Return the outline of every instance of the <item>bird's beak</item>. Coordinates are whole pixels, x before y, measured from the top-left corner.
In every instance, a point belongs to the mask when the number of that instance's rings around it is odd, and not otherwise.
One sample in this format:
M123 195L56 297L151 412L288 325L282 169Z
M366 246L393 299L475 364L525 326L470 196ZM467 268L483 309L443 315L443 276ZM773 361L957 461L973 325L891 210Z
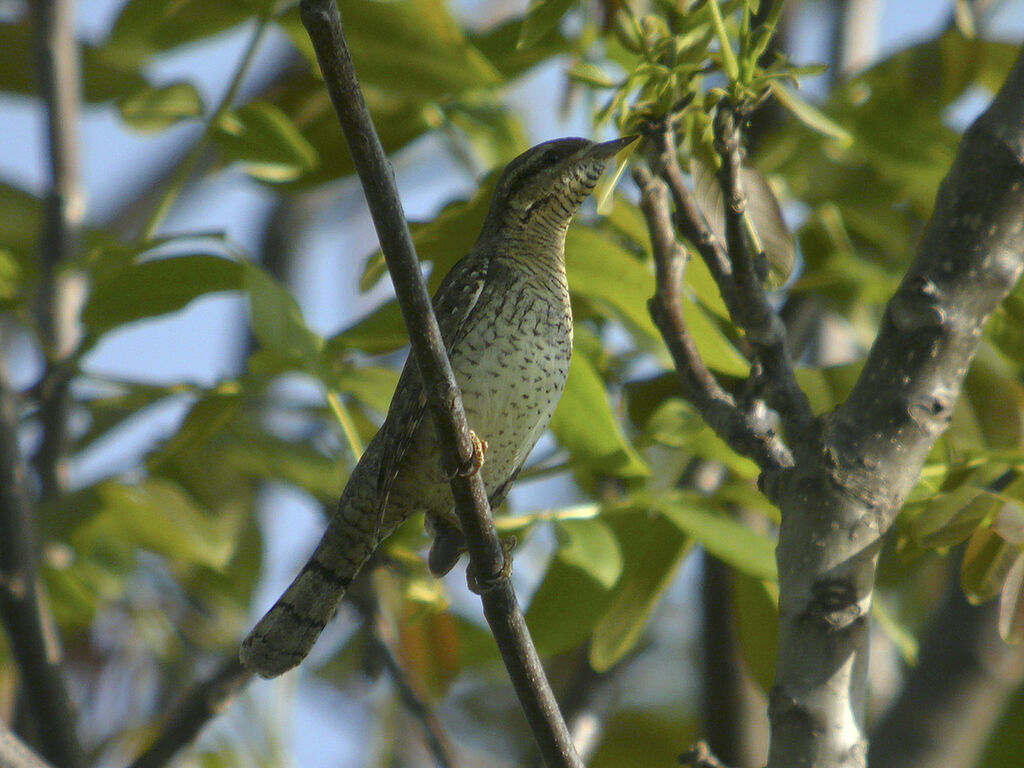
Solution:
M609 158L615 155L624 148L636 141L640 136L634 135L596 144L591 147L589 152L592 156L600 158Z

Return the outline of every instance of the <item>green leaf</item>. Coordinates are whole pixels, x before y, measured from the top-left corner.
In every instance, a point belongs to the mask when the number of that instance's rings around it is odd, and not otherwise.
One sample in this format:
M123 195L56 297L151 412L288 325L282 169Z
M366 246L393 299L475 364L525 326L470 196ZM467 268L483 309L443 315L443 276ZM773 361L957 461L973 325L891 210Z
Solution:
M770 89L780 104L802 123L813 130L835 140L844 148L850 147L854 141L853 135L819 109L809 103L780 81L774 79L770 84Z
M985 330L986 336L993 344L1009 361L1018 366L1024 366L1024 290L1018 288L998 307L987 324Z
M556 556L549 566L529 605L526 616L531 635L540 653L545 656L560 654L584 644L612 600L612 593L603 587L599 582L576 566Z
M531 46L548 35L551 31L557 27L562 18L574 4L575 0L531 0L517 43L517 48L523 48Z
M82 314L82 320L93 338L125 324L162 315L182 309L195 299L206 294L240 289L242 285L242 266L237 262L218 256L196 254L159 259L132 264L96 282Z
M915 666L918 660L919 644L913 632L890 611L881 595L876 590L872 603L872 616L900 653L906 663L911 666Z
M494 172L486 177L469 200L458 200L447 204L432 221L412 223L411 229L417 254L421 261L433 264L429 283L434 290L458 260L465 256L478 238L491 201L498 174ZM376 285L388 272L382 253L378 250L367 261L359 282L360 290L367 291Z
M1017 557L1006 578L1000 593L999 628L1000 635L1006 644L1019 645L1024 639L1024 554L1018 553Z
M422 102L465 90L500 85L501 77L488 60L467 41L461 27L442 0L395 0L388 2L373 0L346 0L341 9L347 41L363 88L370 86L383 90L393 97L407 98ZM315 68L319 66L296 7L280 17L279 22L292 41Z
M573 65L567 74L569 79L589 85L598 88L611 88L616 86L615 80L602 69L594 63L586 61L580 61Z
M249 295L250 303L251 327L262 348L282 360L296 362L309 372L319 376L320 354L324 346L323 339L308 328L297 303L288 290L259 266L247 262L244 267L244 286Z
M1004 502L999 496L970 485L966 485L939 496L913 517L908 531L921 546L936 548L953 546L967 539L984 522L991 519Z
M131 0L122 7L110 35L109 48L139 63L145 62L151 55L216 35L255 16L256 5L232 0Z
M224 159L229 162L236 161L243 163L247 172L255 178L271 182L291 181L316 167L318 160L317 152L299 131L285 113L268 102L254 101L224 116L217 126L213 136Z
M970 536L964 555L961 570L961 585L968 599L974 604L979 604L991 599L1000 593L1010 571L1020 554L1016 546L1009 543L995 532L987 528L979 528Z
M392 352L408 344L408 335L400 309L396 301L392 300L385 303L369 314L332 337L326 347L326 357L333 359L350 350L359 350L371 355Z
M35 259L28 258L28 254L34 254L38 246L38 239L42 221L42 203L38 197L27 191L6 183L0 183L0 246L10 249L18 255L25 254L25 267Z
M570 289L574 297L581 296L611 310L628 328L653 340L660 340L660 336L647 311L646 302L655 292L654 278L650 268L613 240L609 233L594 228L577 225L571 227L567 235L565 250L567 271Z
M514 18L478 34L471 35L470 40L506 80L512 80L533 67L558 55L569 51L570 44L555 26L549 33L528 46L520 47L517 44L522 34L523 18Z
M649 474L648 468L624 435L610 405L604 383L593 364L583 355L578 352L572 356L568 381L551 423L551 428L559 442L568 449L574 462L588 470L620 477L643 477Z
M732 343L712 320L702 306L691 301L683 300L682 305L684 319L691 336L696 344L702 359L707 367L722 374L746 378L749 374L749 363L739 352Z
M160 131L185 119L200 117L204 110L201 97L195 86L188 82L181 81L162 87L147 86L119 100L118 107L123 120L130 126L141 131Z
M193 404L178 430L173 436L148 462L150 471L155 473L159 465L186 451L196 451L203 446L235 418L242 404L242 399L237 391L227 393L213 392L200 398Z
M614 531L623 555L623 572L614 590L614 597L594 631L590 649L590 660L595 671L606 671L633 649L642 636L653 610L673 579L678 568L689 550L689 540L676 526L663 517L650 518L644 510L635 509L608 517L607 521Z
M606 589L610 589L617 581L622 571L622 557L618 543L608 525L598 518L583 520L564 520L556 522L555 528L560 544L557 556L565 563L576 567L585 572Z
M86 523L72 532L72 541L78 550L88 552L112 544L130 550L139 547L164 555L177 564L200 565L216 569L224 567L234 552L234 532L220 529L177 485L151 477L135 486L106 481L95 488L97 507Z
M664 492L655 494L645 494L635 499L637 503L646 504L663 514L686 534L699 543L713 556L755 579L773 581L777 580L777 571L774 541L721 512L711 512L707 510L709 498L694 493Z
M139 70L137 62L134 58L122 57L105 46L95 46L78 41L82 70L81 75L83 96L87 102L93 103L102 101L146 87L147 81ZM34 97L38 91L38 78L34 68L36 62L34 32L27 13L25 18L17 24L0 23L0 50L4 51L4 56L0 58L0 91Z

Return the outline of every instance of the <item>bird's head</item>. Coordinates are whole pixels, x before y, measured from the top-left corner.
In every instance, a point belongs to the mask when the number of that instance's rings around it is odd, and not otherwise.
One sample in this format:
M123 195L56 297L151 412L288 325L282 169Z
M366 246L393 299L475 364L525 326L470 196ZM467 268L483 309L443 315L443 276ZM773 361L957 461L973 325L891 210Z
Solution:
M638 138L633 136L600 143L581 138L563 138L542 143L528 150L510 162L499 179L492 200L485 229L498 230L505 228L564 231L575 212L595 187L609 160L618 152Z

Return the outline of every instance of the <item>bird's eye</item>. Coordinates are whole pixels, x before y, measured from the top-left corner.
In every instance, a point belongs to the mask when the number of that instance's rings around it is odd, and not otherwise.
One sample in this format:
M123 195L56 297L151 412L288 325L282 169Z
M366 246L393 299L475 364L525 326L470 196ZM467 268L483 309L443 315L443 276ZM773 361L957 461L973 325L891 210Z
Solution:
M554 164L561 159L561 153L557 150L551 149L548 150L542 155L541 160L542 164L550 166Z

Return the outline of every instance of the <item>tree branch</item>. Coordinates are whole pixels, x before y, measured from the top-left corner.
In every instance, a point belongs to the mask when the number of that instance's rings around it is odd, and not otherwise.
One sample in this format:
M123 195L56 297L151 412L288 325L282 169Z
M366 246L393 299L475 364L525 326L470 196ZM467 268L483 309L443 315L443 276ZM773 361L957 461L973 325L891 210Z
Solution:
M395 185L393 174L371 120L357 80L335 0L302 0L299 11L313 44L366 197L410 338L413 356L422 377L427 402L435 420L443 456L452 457L459 468L471 466L474 450L461 399L446 353ZM484 485L478 473L455 474L450 484L476 578L491 587L482 594L484 612L540 750L548 765L582 768L544 672L507 574L506 556L493 524Z
M451 742L428 701L421 696L393 650L393 633L381 613L376 591L364 580L362 589L351 589L347 597L357 608L367 629L371 650L383 663L391 678L408 713L423 726L427 746L438 768L454 768L457 764Z
M773 432L762 414L743 412L706 367L686 326L682 310L682 280L685 257L672 230L666 185L643 168L637 167L632 174L642 193L641 206L651 236L656 272L656 294L649 302L650 313L666 342L685 391L708 425L736 451L752 458L769 474L793 465L793 460L788 449Z
M192 741L203 727L215 716L229 706L236 694L251 679L251 673L243 668L236 654L232 654L209 678L196 685L193 689L184 695L180 703L171 710L154 742L132 762L130 768L160 768L168 763L177 752Z
M723 192L725 227L728 252L732 265L737 299L737 313L732 316L743 330L763 370L760 380L766 391L766 401L779 415L785 425L787 438L794 443L808 438L814 418L808 399L797 383L787 345L785 325L768 300L745 232L746 198L741 181L742 151L739 121L735 112L723 99L716 111L714 123L717 148L722 160L718 176Z
M965 134L957 157L938 194L935 210L910 268L889 305L863 371L847 402L821 422L816 438L795 445L797 467L781 478L775 501L783 512L779 543L780 631L777 676L769 707L773 732L768 768L788 768L795 765L863 766L867 756L864 730L869 612L880 542L916 481L928 452L947 425L986 320L1014 286L1024 268L1024 56L1017 61L992 105Z
M7 768L54 768L51 764L44 761L0 721L0 766Z
M38 298L39 325L47 363L40 386L39 416L42 427L42 441L34 460L40 480L43 499L51 498L63 492L67 481L67 456L70 442L68 419L71 405L70 390L70 359L78 343L77 312L84 288L81 280L61 273L61 268L76 256L85 206L80 179L80 156L77 132L80 98L78 53L73 31L74 3L69 0L41 0L31 4L35 15L41 93L46 109L48 148L51 181L44 208L43 228L40 245L40 294Z
M0 356L0 614L19 672L21 692L43 738L37 746L42 754L58 768L78 768L85 763L75 731L76 718L64 679L60 644L38 575L36 543L34 539L33 510L28 487L28 472L18 442L17 397L8 380L5 361Z

